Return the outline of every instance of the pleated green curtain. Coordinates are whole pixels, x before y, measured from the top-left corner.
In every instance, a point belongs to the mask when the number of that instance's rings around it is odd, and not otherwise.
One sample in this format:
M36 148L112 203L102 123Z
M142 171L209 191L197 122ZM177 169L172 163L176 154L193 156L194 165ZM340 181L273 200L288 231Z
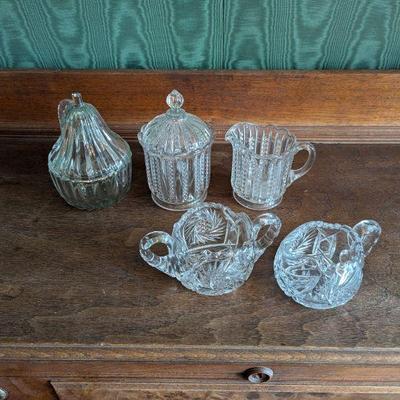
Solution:
M400 0L0 0L0 68L51 68L62 69L73 68L106 69L128 68L157 69L395 69L400 67Z

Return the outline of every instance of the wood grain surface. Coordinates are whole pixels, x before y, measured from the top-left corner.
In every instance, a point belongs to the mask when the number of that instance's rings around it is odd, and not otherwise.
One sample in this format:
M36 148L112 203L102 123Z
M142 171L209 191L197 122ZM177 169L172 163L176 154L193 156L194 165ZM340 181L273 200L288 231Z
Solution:
M149 399L156 400L273 400L277 399L318 400L362 399L366 400L371 399L395 399L394 394L387 394L355 393L350 395L342 393L343 386L327 387L333 394L321 392L321 388L314 388L320 391L297 395L293 392L287 392L286 389L298 389L294 387L289 387L251 385L218 385L210 383L198 384L182 384L178 382L164 383L160 382L151 384L147 383L117 382L109 381L81 382L51 381L60 400L82 400L86 399L93 400L101 399L110 400L118 399L135 400ZM370 390L374 391L373 386Z
M399 395L359 395L349 394L345 395L339 394L307 394L281 393L276 394L251 392L245 394L241 393L226 392L213 392L207 391L203 392L161 391L144 391L125 391L121 393L119 399L124 400L283 400L375 400L397 400ZM116 395L114 391L109 391L98 389L98 390L79 392L79 390L65 392L61 392L60 400L68 399L69 400L96 400L100 398L103 400L114 400Z
M400 177L398 170L400 159L400 146L374 145L318 145L317 160L312 170L289 188L281 205L274 210L283 221L283 228L277 240L257 263L248 282L232 294L218 297L204 297L188 291L176 281L146 265L138 254L138 242L145 233L154 230L170 230L180 214L163 211L152 203L146 183L142 155L134 144L134 159L133 186L127 198L115 207L95 212L84 212L68 207L51 186L45 163L51 143L2 142L0 149L0 311L1 318L0 343L38 343L113 344L179 346L265 346L305 348L379 348L398 349L400 345L400 276L399 231ZM273 277L272 264L277 247L286 234L303 222L318 219L341 222L352 225L365 218L373 218L381 223L383 230L381 241L366 261L363 284L357 296L345 306L333 310L321 311L306 309L287 298L278 287ZM230 169L230 151L222 144L214 147L211 185L207 200L222 202L237 211L245 211L232 199L229 179Z
M0 74L0 136L47 137L57 135L59 130L56 110L59 101L70 96L72 91L80 91L86 101L93 103L113 129L130 139L134 138L142 125L166 110L165 98L170 91L175 88L181 91L185 98L185 108L190 112L200 116L215 129L218 141L222 141L228 127L239 121L247 121L288 126L299 138L322 142L361 142L365 143L400 142L400 71L227 71L88 71L2 70Z
M146 265L138 254L138 242L145 233L158 229L169 231L180 214L162 210L152 203L146 181L142 153L136 142L132 144L134 155L133 187L126 199L112 208L93 212L83 212L67 206L51 186L46 164L51 142L3 139L0 146L0 312L2 319L0 334L0 385L8 390L13 400L40 399L72 399L241 400L316 399L339 400L395 400L400 394L400 299L399 208L400 202L398 166L400 162L400 145L317 145L317 162L312 170L289 188L281 205L274 210L283 221L282 231L276 242L257 263L251 277L245 285L232 294L209 298L188 291L177 282ZM308 310L285 297L274 281L272 270L273 257L280 242L287 233L303 222L316 219L354 224L364 218L374 218L382 224L383 234L380 242L366 261L363 284L357 296L345 306L329 311ZM208 200L222 202L237 211L245 211L232 199L229 179L231 158L229 146L218 144L213 147L212 176ZM265 386L249 385L243 376L243 371L259 364L273 369L275 375ZM300 165L306 155L300 153L296 162ZM258 213L248 212L254 218Z
M8 396L6 400L56 400L58 397L53 387L48 380L41 378L35 378L35 379L24 377L7 377L3 373L0 377L0 388L7 391Z

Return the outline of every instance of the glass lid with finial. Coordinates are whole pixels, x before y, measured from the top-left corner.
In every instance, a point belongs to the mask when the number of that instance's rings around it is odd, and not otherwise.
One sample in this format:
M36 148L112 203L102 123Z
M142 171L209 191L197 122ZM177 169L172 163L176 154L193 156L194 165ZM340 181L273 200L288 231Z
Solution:
M148 183L152 193L152 197L156 204L169 210L183 211L197 204L205 199L209 185L210 169L210 153L214 136L212 131L205 122L196 116L186 112L182 107L185 99L177 90L173 90L167 97L166 101L169 108L165 113L158 116L142 127L138 137L140 143L144 149Z
M51 177L56 189L66 202L75 207L88 210L107 207L117 202L129 191L131 184L131 162L132 154L128 143L110 129L94 106L83 101L80 93L72 93L72 100L68 99L60 101L58 108L58 114L61 132L60 136L50 152L48 159L48 166Z

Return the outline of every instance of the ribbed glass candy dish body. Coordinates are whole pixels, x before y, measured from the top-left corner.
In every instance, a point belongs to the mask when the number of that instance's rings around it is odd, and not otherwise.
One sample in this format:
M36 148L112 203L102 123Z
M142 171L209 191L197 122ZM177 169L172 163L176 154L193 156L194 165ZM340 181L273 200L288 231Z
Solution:
M56 189L60 195L67 203L76 208L88 210L109 207L123 198L130 189L131 185L132 164L131 160L132 156L129 146L120 136L111 131L95 108L91 105L83 102L79 93L73 93L73 100L63 100L59 106L59 116L61 131L61 135L49 153L48 162L49 173Z
M94 180L72 180L65 176L61 176L57 173L50 170L50 176L57 191L66 202L72 206L80 209L91 210L109 207L118 202L129 192L131 184L132 167L130 162L122 164L119 169L107 176Z

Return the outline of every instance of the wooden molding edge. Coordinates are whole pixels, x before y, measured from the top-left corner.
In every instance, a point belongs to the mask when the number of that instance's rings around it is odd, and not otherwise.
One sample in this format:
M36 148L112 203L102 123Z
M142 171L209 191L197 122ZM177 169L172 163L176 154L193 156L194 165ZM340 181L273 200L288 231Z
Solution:
M400 349L394 348L358 348L354 349L338 348L322 348L270 347L242 347L220 346L216 347L210 346L169 346L154 345L144 346L110 344L106 345L40 344L10 344L0 344L0 361L17 360L41 361L45 360L74 361L82 360L89 361L95 360L110 361L126 361L147 362L151 361L164 362L186 362L190 361L201 362L250 362L254 363L271 362L314 363L361 364L380 365L400 365Z
M265 393L342 393L378 394L400 393L400 385L392 385L380 382L369 382L363 383L343 382L335 384L331 382L303 382L298 384L294 383L275 383L272 381L266 384L230 383L217 383L208 381L204 382L182 382L177 379L173 381L158 382L136 381L136 380L124 382L113 380L96 380L92 382L77 380L51 379L51 384L62 399L79 398L73 396L93 392L99 395L102 393L127 392L199 392L246 393L250 392Z
M310 141L315 143L336 144L344 143L349 144L355 144L359 143L366 144L400 144L400 127L392 126L388 127L374 126L286 126L290 131L294 133L299 140L304 141ZM31 140L48 140L55 141L60 134L59 130L50 130L46 128L39 128L19 127L13 128L9 126L0 131L0 139ZM129 127L111 126L113 130L129 141L137 141L137 134L144 123ZM215 133L215 143L225 143L224 137L226 132L230 126L212 126Z
M172 88L178 88L185 97L185 106L188 111L199 116L214 128L217 142L223 141L226 130L237 121L248 121L265 124L269 123L289 127L300 139L324 143L400 143L400 71L146 71L140 70L118 71L92 71L4 70L0 73L0 138L53 139L58 136L57 106L60 100L69 97L72 91L80 91L85 100L95 105L111 128L129 140L135 140L140 127L154 117L166 110L165 97Z

